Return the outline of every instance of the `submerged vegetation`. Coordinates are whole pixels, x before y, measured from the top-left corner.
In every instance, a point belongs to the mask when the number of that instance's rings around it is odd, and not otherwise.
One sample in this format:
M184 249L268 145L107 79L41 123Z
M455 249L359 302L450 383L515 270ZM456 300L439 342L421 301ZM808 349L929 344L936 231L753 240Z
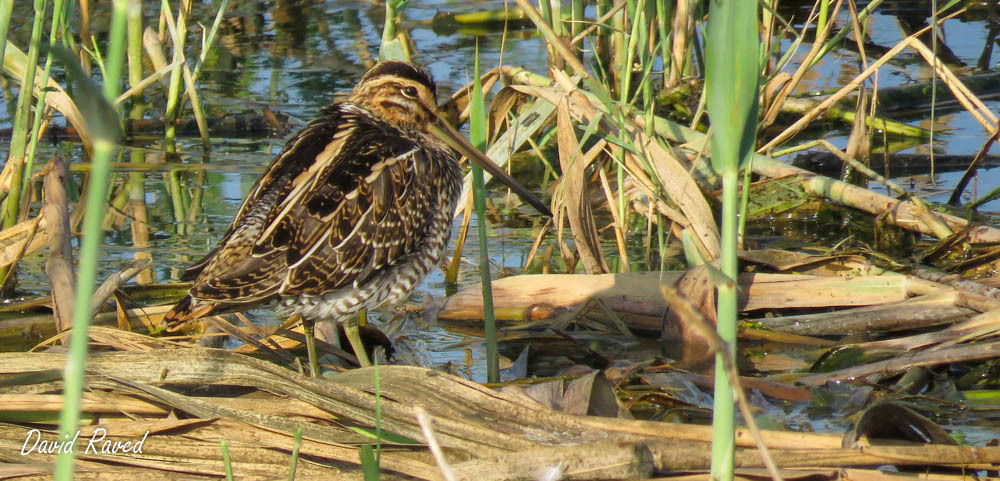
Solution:
M68 479L73 472L124 478L143 470L157 475L419 479L629 479L692 474L727 479L739 475L779 478L902 478L906 469L943 479L996 474L1000 460L998 437L998 230L979 209L1000 193L980 195L969 184L995 184L980 170L997 164L989 151L1000 133L995 109L980 99L997 94L992 49L997 31L995 6L928 3L895 13L904 34L890 46L873 25L888 14L881 2L758 3L755 11L724 14L718 2L624 0L489 4L497 11L426 13L418 0L371 7L371 20L339 4L271 5L255 2L85 2L0 0L0 32L9 155L1 174L0 276L7 305L0 307L1 455L15 476ZM242 192L258 171L241 163L268 161L301 118L352 85L379 58L406 58L429 66L446 92L440 109L456 126L468 123L473 143L550 201L554 218L538 218L507 193L473 188L475 174L467 175L444 281L449 296L426 295L385 313L367 331L397 364L353 370L354 354L320 342L330 380L302 377L302 328L294 322L268 326L263 314L213 316L189 336L169 337L162 332L162 315L185 290L179 270L212 247L241 199L222 190ZM976 67L966 66L949 47L946 28L979 20L989 27ZM933 182L943 169L965 170L940 203L893 170L904 156ZM942 153L941 115L963 115L975 122L977 150ZM427 357L419 333L439 324L456 357L443 366ZM48 443L71 438L82 425L75 454L24 450L32 428ZM919 85L883 88L878 75L897 65L926 72ZM142 441L142 452L84 452L99 433L121 443ZM738 429L719 401L731 386L739 411ZM248 52L263 38L270 47L265 68ZM438 50L425 49L429 35L450 39ZM333 23L349 25L350 38L334 38ZM240 342L221 349L224 334ZM535 46L546 50L522 63ZM783 161L806 149L793 166Z

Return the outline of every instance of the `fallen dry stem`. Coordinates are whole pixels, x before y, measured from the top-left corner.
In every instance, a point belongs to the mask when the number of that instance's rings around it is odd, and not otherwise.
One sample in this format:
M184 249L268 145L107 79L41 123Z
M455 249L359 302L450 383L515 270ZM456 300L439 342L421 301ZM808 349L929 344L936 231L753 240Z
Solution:
M784 102L797 88L801 80L811 69L812 62L824 47L825 41L836 22L828 21L823 30L818 32L810 50L803 59L789 81L781 87L766 113L762 118L763 125L769 125L773 123L779 113ZM842 1L838 0L835 4L832 13L828 16L835 19L842 5ZM812 21L816 17L811 17L806 25ZM803 26L804 30L808 26Z
M830 107L848 95L870 76L874 74L886 63L900 53L908 46L914 45L914 41L932 27L928 26L903 39L861 73L846 84L835 93L828 97L813 109L779 134L762 147L757 150L758 154L770 151L801 131ZM964 7L955 12L940 19L939 24L964 12Z
M853 367L831 372L811 375L797 379L798 382L814 385L820 385L833 381L843 381L861 378L874 374L893 374L917 367L932 366L949 363L982 360L996 358L1000 348L1000 340L982 343L972 344L951 347L928 351L912 352L886 360Z
M938 239L944 239L950 237L954 232L933 212L926 205L919 197L913 195L898 185L875 172L867 166L859 162L824 139L819 139L814 142L827 150L852 167L875 181L880 182L899 196L912 203L917 214Z
M916 37L911 37L910 44L934 69L937 74L966 110L976 118L989 134L997 130L998 119L988 107L973 93L963 83L931 50Z
M88 436L98 427L126 440L150 432L143 455L84 457L80 466L112 472L145 469L168 476L180 469L190 477L216 477L221 469L217 442L228 439L237 474L272 479L285 476L295 428L302 427L305 434L299 475L331 479L358 474L358 445L370 443L372 439L342 426L372 426L376 419L372 368L344 372L334 382L313 380L260 360L223 351L200 349L154 349L141 352L95 353L91 362L90 393L84 404L94 416L93 425L83 428L81 436ZM430 370L406 366L380 366L384 429L413 438L421 437L415 404L423 406L435 421L435 434L443 448L467 461L452 465L458 474L475 473L475 477L456 476L460 479L536 479L528 470L558 466L572 479L592 479L597 472L609 479L636 479L657 471L706 469L710 427L612 418L576 416L553 411L519 395L491 390L472 382ZM886 446L840 449L840 436L790 432L760 431L778 466L873 466L889 464L924 466L966 465L974 470L1000 461L1000 448L960 446ZM398 444L381 455L385 478L398 473L418 479L441 480L441 474L423 445ZM61 408L56 397L44 393L61 388L58 375L49 382L4 387L0 402L13 401L22 410L42 409L46 413ZM0 353L0 376L51 372L64 366L65 355L51 353ZM0 425L0 456L18 456L28 425ZM746 429L737 430L737 465L759 468L764 461ZM220 392L233 387L257 389L253 395L227 398L189 395L183 392ZM40 456L34 461L49 467L55 456ZM137 344L142 335L125 333ZM139 412L145 420L124 419ZM190 419L162 419L169 415Z
M109 276L95 292L92 301L92 312L96 314L113 293L144 269L145 269L151 264L151 260L145 259L134 259L118 272Z
M456 481L455 474L444 453L433 431L432 421L425 409L418 405L415 407L416 417L428 447L432 453L439 468L447 481Z

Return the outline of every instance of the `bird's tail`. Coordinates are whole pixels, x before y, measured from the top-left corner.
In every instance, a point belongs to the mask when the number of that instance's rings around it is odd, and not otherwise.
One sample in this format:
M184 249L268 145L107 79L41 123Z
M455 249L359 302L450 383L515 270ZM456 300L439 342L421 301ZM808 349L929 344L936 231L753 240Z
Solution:
M174 332L180 329L189 321L210 315L215 309L215 304L198 302L189 294L183 298L166 313L164 317L164 321L167 325L166 331L170 332Z

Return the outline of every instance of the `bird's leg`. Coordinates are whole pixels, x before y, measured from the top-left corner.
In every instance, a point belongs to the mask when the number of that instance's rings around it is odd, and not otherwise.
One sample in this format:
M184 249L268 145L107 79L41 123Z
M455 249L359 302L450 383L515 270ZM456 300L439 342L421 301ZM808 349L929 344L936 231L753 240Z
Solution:
M359 326L365 323L366 317L366 310L362 309L354 319L350 319L344 322L344 329L353 350L361 367L367 367L372 365L368 357L360 336Z
M313 320L309 320L303 317L302 320L308 356L309 362L309 367L312 377L320 377L315 340L315 323Z

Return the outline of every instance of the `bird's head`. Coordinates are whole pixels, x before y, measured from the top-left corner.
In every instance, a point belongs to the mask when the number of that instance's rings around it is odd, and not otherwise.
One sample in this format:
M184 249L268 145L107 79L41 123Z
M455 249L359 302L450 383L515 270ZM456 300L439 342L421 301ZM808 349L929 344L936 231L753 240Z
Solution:
M438 119L435 83L428 72L404 62L396 61L382 61L365 74L353 91L350 101L368 110L384 121L396 126L414 129L426 130L427 126Z
M350 101L364 108L382 120L392 125L429 134L426 138L443 149L449 147L461 155L466 157L509 186L521 197L545 215L552 216L547 206L526 188L518 183L492 161L469 143L466 139L441 117L437 107L435 82L427 71L399 61L382 61L366 73L352 92Z

